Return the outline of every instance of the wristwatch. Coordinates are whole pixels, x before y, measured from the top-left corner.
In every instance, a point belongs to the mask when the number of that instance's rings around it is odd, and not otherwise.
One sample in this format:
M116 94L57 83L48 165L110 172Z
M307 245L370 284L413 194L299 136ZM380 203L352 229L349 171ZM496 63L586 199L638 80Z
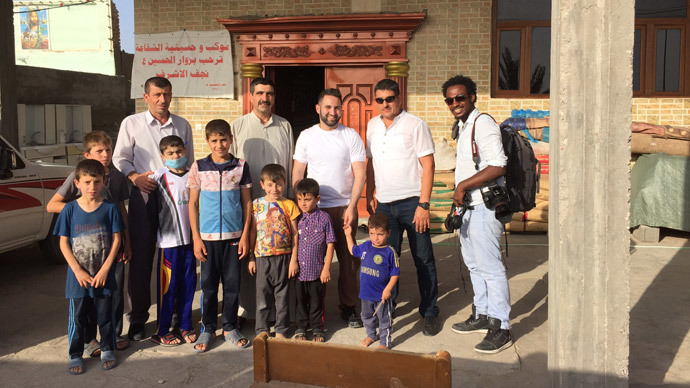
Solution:
M430 203L428 202L421 202L417 205L420 207L425 210L429 210L430 208Z

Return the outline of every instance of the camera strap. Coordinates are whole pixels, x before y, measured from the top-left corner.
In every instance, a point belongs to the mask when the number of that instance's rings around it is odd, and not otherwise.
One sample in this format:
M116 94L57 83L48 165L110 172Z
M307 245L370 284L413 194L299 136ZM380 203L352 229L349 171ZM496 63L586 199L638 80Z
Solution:
M495 123L495 120L490 114L486 113L481 113L477 115L474 121L471 132L471 145L472 159L475 164L475 170L479 172L479 160L480 162L479 156L478 147L476 143L475 136L475 131L476 123L479 117L483 115L488 115Z

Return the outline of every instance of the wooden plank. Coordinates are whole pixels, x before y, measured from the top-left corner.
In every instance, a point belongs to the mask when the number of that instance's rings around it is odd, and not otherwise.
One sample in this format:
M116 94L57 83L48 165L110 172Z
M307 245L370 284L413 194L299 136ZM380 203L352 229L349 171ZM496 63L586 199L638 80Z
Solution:
M378 387L388 387L394 377L407 388L421 387L451 387L451 360L448 352L442 351L435 355L414 353L390 350L377 350L345 345L309 342L264 337L255 338L254 353L255 381L263 382L273 380L329 387L355 387L359 388ZM256 371L264 366L268 367L266 373ZM266 376L267 380L258 380Z

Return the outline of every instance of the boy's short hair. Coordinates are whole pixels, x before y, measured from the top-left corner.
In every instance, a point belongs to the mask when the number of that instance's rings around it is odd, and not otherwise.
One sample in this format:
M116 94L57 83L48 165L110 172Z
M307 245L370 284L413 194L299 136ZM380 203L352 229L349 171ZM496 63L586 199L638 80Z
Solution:
M222 119L214 119L207 123L205 130L206 140L212 135L225 135L231 138L232 136L231 132L231 128L228 122Z
M368 225L368 229L382 229L385 231L390 231L390 223L389 218L386 214L380 213L376 213L369 216Z
M112 147L112 140L108 134L101 130L96 130L85 134L83 141L83 152L89 153L94 146L102 144L108 146Z
M77 164L75 172L75 177L78 181L83 176L87 175L93 177L105 177L105 168L99 161L92 159L85 159Z
M379 90L385 90L392 91L396 97L400 94L399 84L395 81L387 78L379 81L375 86L374 92L378 91Z
M285 168L281 165L277 164L267 164L262 168L261 173L261 181L267 181L278 182L279 180L283 180L283 182L286 182L286 172Z
M176 135L170 135L161 139L159 146L161 154L163 154L165 150L169 147L180 147L184 149L185 147L184 141L178 136Z
M311 194L315 197L319 196L320 187L317 181L313 179L309 178L301 179L297 184L295 188L296 194L300 194L304 195L307 194Z

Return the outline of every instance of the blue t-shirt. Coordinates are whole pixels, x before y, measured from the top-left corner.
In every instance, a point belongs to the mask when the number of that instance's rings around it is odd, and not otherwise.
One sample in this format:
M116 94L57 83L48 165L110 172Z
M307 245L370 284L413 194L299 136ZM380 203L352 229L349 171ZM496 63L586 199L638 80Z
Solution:
M360 291L359 298L363 300L376 302L381 300L382 293L392 276L400 276L399 262L398 258L394 250L390 246L380 247L374 247L371 241L367 241L360 245L355 245L352 250L353 257L361 257L360 278Z
M91 276L95 276L105 262L112 247L112 234L123 229L122 221L119 210L116 204L104 201L97 209L89 213L83 210L75 200L66 204L58 217L53 233L56 235L69 237L73 255L85 271L89 272ZM114 268L114 264L110 270L104 287L100 288L89 287L85 288L80 286L71 268L68 266L65 292L66 298L77 298L101 296L111 294L116 288Z

